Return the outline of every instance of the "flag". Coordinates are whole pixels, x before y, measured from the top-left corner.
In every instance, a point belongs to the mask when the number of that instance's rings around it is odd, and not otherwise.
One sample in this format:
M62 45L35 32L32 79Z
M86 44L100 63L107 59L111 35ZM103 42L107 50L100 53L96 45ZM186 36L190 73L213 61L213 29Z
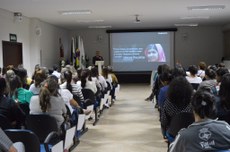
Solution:
M80 55L79 44L78 40L79 41L77 37L75 39L75 45L76 43L75 50L75 63L74 61L75 65L74 63L75 67L75 68L79 68L80 66Z
M78 38L78 49L80 54L79 55L79 67L84 68L85 68L86 63L85 60L85 53L84 49L83 40L80 35Z
M76 66L74 65L75 63L75 56L74 58L75 54L75 46L74 37L72 37L71 42L71 60L70 60L73 66Z

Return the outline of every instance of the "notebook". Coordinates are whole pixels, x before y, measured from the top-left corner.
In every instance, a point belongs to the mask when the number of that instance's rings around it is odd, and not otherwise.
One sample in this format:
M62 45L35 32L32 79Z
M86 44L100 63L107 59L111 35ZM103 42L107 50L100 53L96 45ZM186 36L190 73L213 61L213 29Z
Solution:
M57 143L57 144L52 146L51 151L52 152L63 152L63 140Z
M64 150L69 150L70 147L74 144L73 140L75 135L76 127L77 126L75 126L71 128L66 131L65 139L64 146Z

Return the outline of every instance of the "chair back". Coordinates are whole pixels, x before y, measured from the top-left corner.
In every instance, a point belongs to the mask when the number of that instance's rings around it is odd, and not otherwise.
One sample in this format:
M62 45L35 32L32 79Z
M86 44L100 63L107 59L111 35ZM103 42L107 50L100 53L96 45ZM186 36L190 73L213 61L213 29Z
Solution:
M195 121L193 113L183 112L182 112L178 114L173 117L170 123L169 128L167 131L171 136L175 137L180 130L180 129L185 128L186 128Z
M89 99L94 103L96 99L95 96L94 92L92 90L88 89L82 89L82 93L84 97L85 101L87 99Z
M50 132L51 133L53 131L58 132L58 128L57 123L55 118L47 114L31 114L26 117L26 125L27 129L32 130L38 137L41 143L43 143L46 138Z
M12 127L12 126L9 120L5 115L1 114L0 115L0 126L3 130L7 129L11 129Z
M192 86L194 90L197 90L199 85L199 83L191 83Z
M26 116L29 115L30 109L29 108L29 104L27 103L19 103L19 105L22 110L25 114Z
M80 97L78 95L74 94L73 93L73 98L76 102L77 101L78 104L82 107L83 107L83 104Z
M222 120L228 122L226 123L230 124L230 112L229 110L226 114L218 116L218 120Z
M6 129L8 130L4 130L6 134L11 140L13 142L21 142L23 143L25 147L25 151L28 152L40 152L40 143L38 138L32 131L24 129Z

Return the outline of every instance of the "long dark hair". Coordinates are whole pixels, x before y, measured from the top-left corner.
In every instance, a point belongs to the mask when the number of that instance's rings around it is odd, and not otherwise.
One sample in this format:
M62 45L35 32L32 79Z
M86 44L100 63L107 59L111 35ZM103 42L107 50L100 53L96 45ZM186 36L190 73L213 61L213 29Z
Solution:
M169 85L168 92L168 96L169 100L173 103L178 107L185 107L190 103L192 94L193 94L193 89L191 85L187 80L187 79L181 76L174 78Z
M81 84L82 88L85 88L87 80L87 79L89 76L89 70L88 69L84 69L83 71L82 69L81 76Z
M17 89L22 87L22 83L20 77L16 75L13 76L13 77L9 79L10 92L8 93L10 93L10 97L15 96L15 99L19 98L18 97L18 90Z
M222 78L220 88L219 93L221 104L221 106L228 110L230 110L230 92L229 94L230 86L230 73L225 74Z
M68 70L64 72L64 80L65 78L67 85L66 83L66 87L72 94L72 84L71 86L72 78L72 72Z
M7 87L5 78L0 77L0 95L3 95L5 91L6 87Z

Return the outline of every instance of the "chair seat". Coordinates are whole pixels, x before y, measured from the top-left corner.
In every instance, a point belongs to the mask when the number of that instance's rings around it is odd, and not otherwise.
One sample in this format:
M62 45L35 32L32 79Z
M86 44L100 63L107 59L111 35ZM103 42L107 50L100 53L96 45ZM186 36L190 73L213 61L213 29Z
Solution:
M28 152L40 152L40 143L38 138L32 131L24 129L6 129L8 130L4 130L6 134L12 141L13 142L21 142L23 143L25 147L25 151Z

